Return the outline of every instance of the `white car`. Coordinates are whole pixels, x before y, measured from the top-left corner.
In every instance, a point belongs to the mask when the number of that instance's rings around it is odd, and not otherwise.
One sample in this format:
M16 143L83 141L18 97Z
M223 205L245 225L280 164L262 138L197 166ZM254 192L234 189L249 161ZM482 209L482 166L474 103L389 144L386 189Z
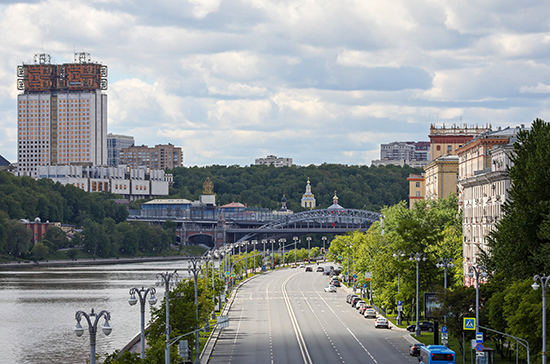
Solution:
M364 317L367 318L371 317L372 318L376 318L376 312L375 310L371 308L367 308L364 313Z
M381 328L379 327L389 328L389 324L387 319L383 317L378 317L375 322L375 328Z
M304 264L300 264L299 268L305 268L305 265Z
M333 285L329 285L324 288L325 293L326 292L337 292L337 288Z

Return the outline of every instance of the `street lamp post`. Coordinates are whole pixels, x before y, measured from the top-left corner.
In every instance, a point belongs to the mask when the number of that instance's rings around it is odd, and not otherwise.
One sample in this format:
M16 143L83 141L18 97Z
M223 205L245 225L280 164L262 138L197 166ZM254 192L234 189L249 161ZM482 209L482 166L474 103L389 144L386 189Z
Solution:
M283 262L283 268L285 265L285 248L286 238L282 238L280 239L279 240L279 241L282 245L283 250L282 251L283 259L282 264Z
M411 261L415 260L416 262L416 319L415 332L415 336L421 336L421 332L419 324L419 263L421 260L424 261L426 260L425 253L420 253L416 252L418 253L412 253L410 256L409 260Z
M476 333L479 332L479 279L480 275L483 278L487 277L487 273L484 266L471 265L469 269L469 273L468 274L470 278L473 278L475 274L476 282Z
M198 276L202 270L202 258L197 257L193 257L189 259L188 270L193 274L194 282L194 295L195 293L194 302L195 306L196 322L198 326L198 301L197 282ZM200 349L199 331L197 327L195 327L196 331L195 332L195 357L194 364L201 364L199 359Z
M324 235L322 238L323 244L323 262L325 259L326 250L325 243L327 239Z
M263 252L262 267L264 266L266 255L266 247L267 239L262 239L263 247Z
M453 258L439 258L438 260L439 262L435 265L439 268L444 268L444 285L445 291L447 288L447 269L449 268L453 268L454 266L453 262Z
M157 280L156 285L159 286L163 284L165 285L166 319L165 332L166 336L165 351L165 364L170 364L170 340L169 338L170 334L169 311L169 297L170 285L177 284L179 277L176 269L174 272L170 273L167 272L163 273L156 273Z
M293 237L295 247L294 252L295 250L295 259L294 263L296 266L297 258L297 243L298 237L294 236L296 237Z
M138 298L136 298L136 293L139 298L140 305L141 323L141 338L140 342L141 352L140 358L145 360L145 311L146 297L150 292L149 304L152 305L156 304L157 300L155 296L156 290L155 288L151 287L145 290L143 286L141 289L135 287L130 289L129 293L130 295L128 302L132 307L134 305L138 302Z
M309 237L306 237L306 239L308 243L308 264L311 260L310 251L310 247L311 237L307 236Z
M256 248L257 240L254 240L252 241L253 245L253 263L254 275L256 272Z
M546 291L548 284L549 279L550 281L550 276L542 275L543 276L535 275L533 279L534 279L534 283L531 287L535 290L542 286L542 364L547 364L546 345ZM536 282L541 281L541 286Z
M88 325L90 336L90 364L95 364L96 362L95 352L96 346L96 337L98 321L99 321L101 317L105 317L105 322L101 329L105 335L110 335L112 328L107 321L111 319L110 312L103 310L98 314L95 313L93 307L90 314L83 311L77 311L75 317L77 323L74 330L75 334L79 337L83 335L84 329L80 323L82 317L84 317L88 323ZM96 317L92 324L92 317Z
M276 268L274 266L275 264L275 254L273 248L274 250L273 244L275 243L275 239L270 239L271 245L271 268L272 270Z
M400 294L400 259L405 256L405 252L401 250L396 251L392 256L398 260L398 297ZM401 315L402 311L398 311L397 320L397 324L400 325L401 325L402 318Z
M242 243L245 248L245 277L248 278L248 249L247 245L250 243L247 241L243 241Z

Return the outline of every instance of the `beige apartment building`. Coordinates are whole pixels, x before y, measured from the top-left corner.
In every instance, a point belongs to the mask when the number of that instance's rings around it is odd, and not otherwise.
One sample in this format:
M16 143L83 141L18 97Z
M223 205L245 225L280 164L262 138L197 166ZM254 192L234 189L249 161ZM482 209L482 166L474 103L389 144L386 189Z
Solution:
M425 172L425 199L432 199L445 198L451 193L456 195L457 191L458 165L459 159L457 155L452 155L448 156L441 156L432 161L424 168Z
M119 165L128 165L134 168L141 166L149 167L152 169L158 169L163 170L168 168L170 169L183 166L183 158L182 149L171 144L165 145L157 145L151 148L147 146L133 146L126 148L122 148L120 152L119 161Z
M484 133L462 147L457 152L459 159L459 176L458 180L459 200L459 206L462 211L463 241L463 262L464 284L469 286L476 283L468 276L470 266L476 264L480 251L487 251L487 235L494 229L496 224L502 217L502 206L508 198L508 193L511 183L507 170L512 164L510 157L513 153L513 144L516 135L520 128L510 128L500 129L496 131Z

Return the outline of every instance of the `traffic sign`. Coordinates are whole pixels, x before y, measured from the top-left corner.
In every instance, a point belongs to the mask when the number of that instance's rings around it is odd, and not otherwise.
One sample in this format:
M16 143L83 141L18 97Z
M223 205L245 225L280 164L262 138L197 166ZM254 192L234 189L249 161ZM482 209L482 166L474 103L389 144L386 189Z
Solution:
M484 349L484 345L482 343L478 343L476 346L476 351L478 352L482 352Z
M481 345L484 341L483 332L477 332L476 335L476 343L481 343Z
M226 271L225 274L226 277L229 277L230 276L230 272L228 271Z
M476 328L476 319L474 318L463 318L463 330L475 330Z
M448 327L446 326L442 326L441 329L441 333L443 333L447 334L448 332Z
M352 277L355 279L357 278L357 275L355 274L354 273Z
M367 284L365 282L362 287L365 288L367 288Z

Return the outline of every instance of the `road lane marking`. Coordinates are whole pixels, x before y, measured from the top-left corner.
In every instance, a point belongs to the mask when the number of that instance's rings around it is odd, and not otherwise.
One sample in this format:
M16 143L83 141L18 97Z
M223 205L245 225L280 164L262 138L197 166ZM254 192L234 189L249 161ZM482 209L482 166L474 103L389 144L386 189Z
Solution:
M304 363L309 364L313 364L312 360L308 351L307 346L303 337L297 320L291 305L286 289L286 285L291 278L296 275L301 273L296 273L285 280L282 285L282 290L285 301L293 327L298 343Z

